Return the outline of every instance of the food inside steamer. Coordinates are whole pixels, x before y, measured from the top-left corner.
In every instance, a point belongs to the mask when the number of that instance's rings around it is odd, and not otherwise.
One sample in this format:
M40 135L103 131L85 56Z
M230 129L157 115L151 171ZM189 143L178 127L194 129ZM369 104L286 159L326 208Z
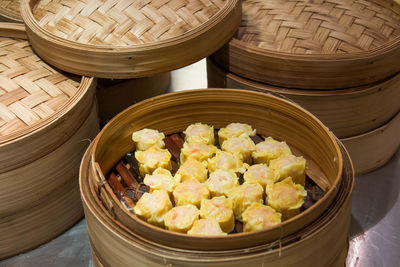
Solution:
M270 137L265 138L255 134L256 130L249 125L241 123L232 123L217 131L214 127L201 123L190 124L183 133L166 136L156 130L144 129L133 133L132 138L135 142L137 150L130 153L110 171L108 177L114 176L111 186L123 205L141 219L149 223L172 231L200 236L230 234L245 231L257 231L273 227L305 210L322 197L324 193L314 182L305 175L305 159L292 154L290 147L284 141L278 141ZM132 177L137 180L136 184L128 183ZM119 187L115 187L115 177L118 177ZM132 201L127 201L127 195ZM123 177L127 175L131 178Z

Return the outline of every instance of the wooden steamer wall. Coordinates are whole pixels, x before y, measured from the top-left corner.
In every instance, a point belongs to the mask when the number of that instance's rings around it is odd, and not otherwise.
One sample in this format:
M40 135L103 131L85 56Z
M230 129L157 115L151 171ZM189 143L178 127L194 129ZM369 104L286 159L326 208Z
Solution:
M174 266L242 266L248 264L275 266L291 265L306 266L316 262L321 266L343 266L347 253L352 188L355 179L351 162L345 150L330 132L311 114L295 105L281 99L264 94L242 90L208 89L188 91L160 96L137 104L129 108L115 118L102 131L86 154L81 166L80 183L94 262L99 266L164 266L170 264ZM296 147L309 160L308 172L316 183L326 186L326 195L308 210L274 228L257 232L232 234L225 237L193 237L160 229L143 222L123 207L104 178L109 169L124 155L132 149L131 132L145 127L154 128L169 134L182 131L189 124L194 122L193 118L220 128L230 122L233 113L239 122L246 122L254 126L260 134L286 140L292 147Z
M400 129L398 120L400 109L400 8L398 2L382 0L364 1L350 0L328 1L315 1L311 4L306 1L256 1L244 0L242 6L244 14L241 26L233 39L208 60L209 87L240 88L282 94L309 110L324 122L344 143L349 150L355 166L356 174L361 174L375 169L388 161L400 145L400 139L396 137Z
M0 258L4 258L30 249L50 240L70 227L83 216L78 187L78 172L80 160L91 139L98 133L98 121L96 105L94 101L95 83L93 78L71 75L57 71L39 59L33 52L28 42L22 25L2 23L0 27L1 56L0 63L0 175Z

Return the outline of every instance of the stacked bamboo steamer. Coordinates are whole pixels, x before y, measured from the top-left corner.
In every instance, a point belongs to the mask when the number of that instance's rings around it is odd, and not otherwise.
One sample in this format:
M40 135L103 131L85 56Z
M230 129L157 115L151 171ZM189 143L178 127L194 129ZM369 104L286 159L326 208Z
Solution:
M21 12L27 27L27 33L36 52L46 61L55 66L68 72L113 80L100 80L98 93L100 116L103 125L116 114L130 105L143 99L166 92L169 86L170 78L169 71L191 64L211 54L229 40L240 23L241 10L237 0L190 1L186 0L170 1L142 1L90 0L58 1L25 0L21 2ZM134 80L119 80L135 78Z
M32 51L22 24L0 23L0 80L0 247L0 259L5 258L35 247L50 240L66 230L79 220L83 215L78 186L78 174L80 160L91 140L98 132L98 119L95 101L95 80L91 78L68 74L55 69L44 62Z
M351 161L345 149L329 130L309 112L290 102L267 94L242 90L208 89L181 92L159 96L139 103L125 110L106 125L86 153L82 162L80 174L80 186L94 262L95 266L242 266L246 264L276 266L309 266L314 263L323 266L343 266L347 255L352 192L354 181L354 173ZM276 138L285 140L302 155L307 157L308 174L315 172L312 179L317 183L326 185L326 195L310 209L274 228L258 232L234 234L223 237L194 237L162 230L143 222L124 208L112 191L105 177L109 170L128 152L135 147L131 139L131 132L145 127L155 128L167 134L180 132L195 119L219 128L231 122L233 116L236 121L246 122L254 126L260 135L270 135Z
M234 38L208 60L209 86L247 89L282 94L309 110L324 122L342 141L349 150L357 175L376 169L386 163L397 150L400 144L398 136L400 129L400 73L400 7L397 1L374 0L370 1L347 0L323 1L288 1L284 0L268 1L246 0L242 2L243 14L242 24Z
M23 22L20 13L20 0L1 0L0 3L0 21L5 22L10 22L21 23Z

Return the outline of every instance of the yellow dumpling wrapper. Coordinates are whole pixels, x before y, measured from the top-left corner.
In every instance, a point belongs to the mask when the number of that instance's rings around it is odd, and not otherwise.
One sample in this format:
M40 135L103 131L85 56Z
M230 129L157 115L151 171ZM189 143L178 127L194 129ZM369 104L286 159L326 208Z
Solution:
M189 143L185 142L182 149L181 148L180 159L181 164L185 162L188 158L192 158L202 162L202 161L206 161L210 158L216 153L217 149L218 148L213 145L209 145L202 143Z
M156 130L150 129L145 128L145 129L140 130L132 133L132 139L136 144L136 148L137 150L141 150L143 151L148 149L153 146L156 146L160 148L164 148L165 144L163 140L165 137L164 133L160 132Z
M151 175L147 174L146 175L143 181L145 185L149 187L151 193L152 192L158 190L164 190L171 194L175 188L178 182L180 182L180 178L177 179L173 177L170 171L165 169L159 168L157 168Z
M250 166L247 171L243 174L244 181L251 183L259 183L264 189L267 184L278 182L277 181L279 180L280 176L279 172L277 170L270 168L265 164L257 164Z
M293 155L286 155L270 161L270 163L269 167L278 171L280 176L280 180L284 179L289 176L292 177L293 182L304 186L305 182L305 174L306 160L302 157L297 157Z
M239 156L243 161L251 165L252 161L251 155L254 150L255 152L255 145L253 141L250 137L246 136L241 136L239 137L233 137L226 140L224 142L221 147L223 151L226 151Z
M188 235L201 236L212 236L223 235L227 235L227 233L223 232L220 227L220 226L216 220L212 219L201 219L196 221L195 221L192 227L187 233Z
M302 185L293 183L292 178L288 177L282 181L274 184L270 184L266 186L267 204L282 214L282 219L285 220L290 218L296 215L300 212L300 207L303 205L305 196L308 194Z
M145 193L137 202L134 208L134 211L137 216L151 224L162 227L164 226L164 217L167 212L172 208L172 204L169 196L167 192L163 190L158 190L151 193Z
M209 190L212 197L219 196L224 196L222 195L228 196L228 194L234 187L239 186L239 179L238 177L233 171L229 170L220 170L218 169L211 173L208 179L205 183L207 186Z
M207 163L205 162L201 162L191 158L190 158L182 164L179 168L176 174L180 175L181 176L181 180L182 182L187 180L194 179L195 179L200 182L204 182L207 179L208 175Z
M195 221L199 220L199 211L197 207L188 203L187 205L179 206L173 208L167 212L164 218L164 222L166 229L177 232L184 233L191 229Z
M242 213L243 223L243 231L246 232L262 230L266 229L271 228L281 223L281 214L270 207L259 203L253 203Z
M200 123L194 123L196 124L189 125L183 133L185 134L185 141L189 143L201 143L213 145L215 143L214 132L214 127L206 124Z
M224 142L226 140L233 137L247 136L253 136L256 134L256 130L251 127L250 125L241 123L229 123L225 128L221 128L218 132L219 143L221 146Z
M244 173L248 167L249 165L245 163L237 156L225 151L217 150L216 155L212 158L208 160L208 168L210 172L213 172L219 169L224 170L230 170L236 173Z
M285 142L281 142L276 140L271 137L267 137L264 141L259 143L255 146L255 150L252 154L253 162L256 163L264 163L269 164L271 160L287 155L291 155L292 153L289 146Z
M171 171L171 156L170 152L166 149L162 149L156 146L153 146L148 149L144 151L135 151L135 157L139 164L139 171L143 178L147 174L152 174L155 169L159 168L163 168Z
M229 197L232 201L234 214L237 220L242 221L242 214L253 202L263 203L263 193L264 191L260 184L253 184L245 182L241 185L235 188L229 193Z
M206 185L201 183L197 180L191 179L192 180L187 180L177 185L173 193L174 201L176 206L180 206L188 204L192 204L199 208L201 203L202 199L209 199L210 195L209 191Z
M215 197L211 199L203 199L201 203L200 214L200 218L210 219L214 219L219 225L223 232L228 233L232 232L234 228L235 224L235 219L234 217L232 201L224 196L219 197Z

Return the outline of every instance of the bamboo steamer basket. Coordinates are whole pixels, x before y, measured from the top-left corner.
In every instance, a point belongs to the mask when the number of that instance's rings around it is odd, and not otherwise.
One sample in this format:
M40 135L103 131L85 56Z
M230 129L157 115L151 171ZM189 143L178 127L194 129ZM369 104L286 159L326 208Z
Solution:
M20 0L0 0L0 21L9 22L23 23L23 21L20 12Z
M88 233L91 244L93 261L94 266L229 266L243 266L249 264L253 266L309 266L313 264L320 266L344 266L347 254L351 209L351 199L354 183L354 174L351 161L345 149L339 142L343 156L343 169L342 178L335 199L322 215L306 227L287 237L257 246L243 249L229 250L208 251L177 249L175 247L165 246L157 242L153 242L137 234L115 219L110 200L107 201L104 188L100 188L102 198L98 196L98 188L92 176L91 167L93 160L92 154L93 144L88 149L81 164L80 183L81 192L86 218Z
M360 175L374 170L386 164L396 152L400 145L400 140L399 136L400 130L400 111L396 116L382 126L371 131L359 135L341 139L341 140L348 150L352 158L354 165L356 175Z
M332 202L337 192L342 170L342 157L333 135L312 115L294 104L266 94L241 90L214 89L186 91L155 97L137 104L127 109L105 126L94 143L92 158L91 171L97 183L100 187L104 186L104 193L109 200L117 219L138 234L165 245L188 249L210 250L217 249L233 249L254 246L292 234L311 222L321 214ZM189 237L185 234L176 233L153 226L139 219L133 214L127 211L116 197L104 177L113 165L134 148L134 144L131 140L131 133L142 128L153 128L163 132L167 135L172 133L181 132L190 124L199 121L221 128L231 122L233 117L235 121L249 123L262 135L269 135L277 139L286 141L295 151L299 151L307 159L309 176L314 177L314 181L326 192L323 198L302 214L284 222L280 226L256 233L243 233L221 237Z
M134 78L145 77L179 68L195 62L213 53L232 37L240 22L241 12L240 0L218 0L202 1L198 0L188 1L184 0L172 1L135 1L69 0L56 1L34 0L22 0L21 5L21 13L27 28L27 33L34 49L44 60L61 69L73 73L104 78Z
M92 138L98 131L98 115L94 100L95 82L93 78L80 77L59 72L40 60L32 51L26 37L23 24L0 23L0 36L1 48L0 65L1 69L0 74L1 83L0 88L0 237L0 258L4 258L24 251L44 243L67 229L83 215L79 198L77 175L80 159L89 143L85 139Z
M119 80L99 79L96 94L99 106L99 116L101 125L105 125L106 123L120 112L129 106L145 99L162 94L167 92L170 84L171 76L170 72L165 72L149 77L124 80Z
M215 61L231 72L249 79L266 83L290 88L313 89L336 89L352 87L368 84L383 80L398 72L400 68L400 8L398 0L380 0L364 1L358 0L312 1L298 0L294 1L280 0L267 1L255 0L244 0L242 4L243 14L242 22L237 34L229 43L212 56Z
M368 132L381 126L387 122L400 111L400 73L382 82L369 85L352 88L336 90L310 90L290 89L266 84L250 80L230 72L226 71L215 63L212 59L207 58L208 87L235 88L251 90L270 93L276 93L290 99L309 111L319 119L339 138L348 138ZM354 163L357 174L358 164ZM349 148L351 157L353 158L353 152Z

